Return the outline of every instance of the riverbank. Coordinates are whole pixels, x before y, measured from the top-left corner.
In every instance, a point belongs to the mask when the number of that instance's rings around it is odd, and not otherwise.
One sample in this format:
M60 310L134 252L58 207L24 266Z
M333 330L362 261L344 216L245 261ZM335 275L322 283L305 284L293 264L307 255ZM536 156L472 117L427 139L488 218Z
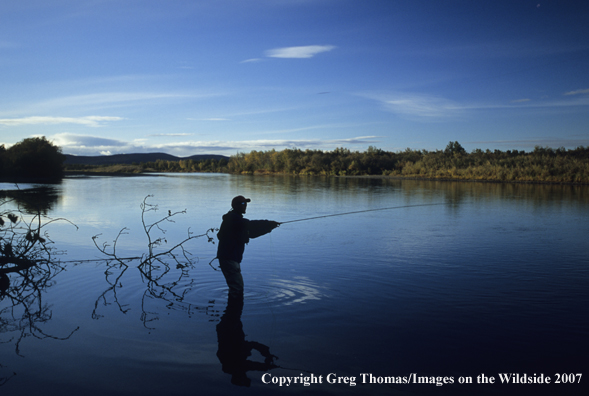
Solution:
M428 177L393 175L321 175L299 174L291 174L276 172L257 171L255 172L242 172L240 175L271 176L324 177L360 179L416 180L429 181L454 182L487 183L516 184L562 185L587 186L589 182L542 181L534 180L503 180L460 178L436 177ZM170 173L178 174L187 173L212 173L210 172L172 172L149 170L139 170L134 166L125 166L121 167L103 167L91 170L78 170L64 171L64 177L103 176L125 177L142 176L161 176L161 174ZM233 174L229 172L219 172L217 173Z
M434 178L410 176L401 176L379 175L365 175L363 176L336 176L334 177L353 178L363 178L386 179L409 180L437 181L450 182L461 182L484 183L514 184L531 184L554 185L578 185L582 186L586 185L589 186L589 182L570 182L548 181L524 181L502 180L469 179L451 178Z

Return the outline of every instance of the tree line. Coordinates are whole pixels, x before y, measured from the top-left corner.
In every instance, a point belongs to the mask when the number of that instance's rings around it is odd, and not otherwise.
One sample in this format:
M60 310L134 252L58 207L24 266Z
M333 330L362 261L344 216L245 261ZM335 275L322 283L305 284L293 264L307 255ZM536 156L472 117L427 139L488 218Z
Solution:
M476 149L468 153L458 141L449 142L444 150L407 150L396 152L387 151L371 146L363 152L340 148L331 151L291 149L262 151L254 151L233 155L227 160L208 159L199 161L191 160L172 161L160 160L153 162L134 164L136 172L209 172L243 174L277 174L343 176L359 176L376 175L414 178L503 181L522 182L589 183L589 149L582 146L575 149L537 147L531 152L512 150L505 151Z
M201 172L224 173L228 172L227 164L228 160L224 159L182 160L175 161L159 159L155 161L143 162L134 162L130 164L98 165L72 164L65 164L65 171L97 172L116 173L171 172L175 173L190 172Z
M376 175L414 178L503 181L522 182L589 183L589 147L580 146L575 149L553 148L536 146L531 152L512 150L503 151L476 149L469 153L456 141L450 141L444 150L416 150L408 149L395 152L387 151L371 146L365 151L352 151L346 148L338 148L332 151L291 149L260 151L235 154L228 159L182 160L176 161L164 160L126 165L97 166L85 165L67 165L64 170L75 171L98 171L118 173L165 172L205 172L247 174L277 174L343 176L357 176ZM7 149L0 145L0 176L16 176L44 178L58 177L62 175L65 157L59 148L43 137L26 139Z
M339 148L332 151L289 149L264 151L253 151L249 153L240 153L230 158L227 167L230 173L279 173L301 175L355 176L376 175L418 178L506 181L589 183L589 149L582 146L572 150L537 147L531 152L512 150L505 151L476 149L469 153L456 141L448 144L445 149L432 151L407 149L399 152L385 151L371 146L364 153L343 148Z

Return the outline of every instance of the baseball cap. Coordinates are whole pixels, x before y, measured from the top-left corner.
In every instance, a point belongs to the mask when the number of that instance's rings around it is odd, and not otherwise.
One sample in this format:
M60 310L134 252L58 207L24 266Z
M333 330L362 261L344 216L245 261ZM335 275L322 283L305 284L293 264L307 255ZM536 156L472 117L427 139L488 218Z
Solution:
M251 202L251 199L243 197L244 196L239 195L239 196L234 197L231 203L231 206L234 208L241 204Z

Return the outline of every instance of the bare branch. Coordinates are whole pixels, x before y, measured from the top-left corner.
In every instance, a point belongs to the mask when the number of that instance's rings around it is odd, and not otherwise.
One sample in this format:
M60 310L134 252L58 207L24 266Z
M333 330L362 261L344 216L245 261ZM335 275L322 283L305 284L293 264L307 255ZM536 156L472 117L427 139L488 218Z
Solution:
M59 337L46 333L41 326L52 319L52 311L42 298L47 289L55 284L54 278L66 268L58 261L53 256L60 254L54 247L46 226L58 221L68 223L77 228L75 224L65 219L53 219L46 216L41 208L42 204L32 199L30 194L22 194L17 186L17 192L22 195L0 201L0 300L4 300L3 307L0 311L0 334L16 334L4 342L15 342L15 352L22 356L20 351L21 341L30 336L40 339L48 338L62 340L70 338L77 328L65 337ZM9 378L0 378L0 385L6 382Z
M99 234L93 237L96 248L116 264L109 264L106 272L108 287L96 300L93 318L97 319L101 317L97 312L100 304L107 306L107 296L111 294L114 302L122 313L127 313L128 307L119 302L116 292L121 286L119 282L131 262L135 261L140 275L146 286L141 305L142 309L141 320L146 328L151 329L150 324L157 319L157 313L147 311L146 305L150 298L165 299L169 306L183 302L185 295L192 287L193 281L181 291L176 290L183 280L188 277L188 271L198 260L186 247L188 242L200 238L206 238L207 242L214 243L212 233L217 230L211 227L204 234L195 235L189 228L184 239L173 243L160 251L155 251L168 244L167 229L163 227L166 223L175 224L175 217L186 214L187 210L177 211L168 210L166 214L152 221L147 218L159 211L158 205L148 202L152 195L147 195L140 205L142 226L146 242L146 251L135 257L122 257L118 255L117 248L123 236L129 234L129 229L125 228L121 229L111 245L105 242L100 246L98 242ZM114 267L118 274L114 282L109 281L109 276ZM188 311L201 308L189 306Z

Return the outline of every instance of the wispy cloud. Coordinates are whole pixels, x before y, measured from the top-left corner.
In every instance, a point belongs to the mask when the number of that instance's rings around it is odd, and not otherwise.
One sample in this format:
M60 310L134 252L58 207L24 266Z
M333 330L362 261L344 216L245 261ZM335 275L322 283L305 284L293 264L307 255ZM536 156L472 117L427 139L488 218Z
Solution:
M162 150L166 152L187 153L184 155L190 155L196 152L225 151L241 151L248 152L252 150L262 150L292 148L311 148L329 150L344 145L367 144L373 144L377 143L379 138L376 136L362 136L361 137L334 139L266 139L235 141L191 141L176 143L169 143L153 145L152 149Z
M299 59L311 58L318 54L330 51L336 48L336 46L330 45L310 45L308 46L302 46L284 47L267 50L264 52L264 56L268 58L276 58ZM252 63L264 61L264 58L251 58L242 61L239 63Z
M250 58L252 59L247 59L240 62L241 63L253 63L262 61L262 59L260 58Z
M105 138L94 136L73 134L67 133L52 135L50 139L58 146L62 148L66 154L70 148L79 151L92 151L98 153L99 151L110 150L116 150L121 152L125 152L125 148L133 145L128 142L121 140Z
M227 118L217 118L213 117L211 118L203 118L199 119L193 118L188 118L188 120L195 121L229 121L229 119Z
M63 117L41 116L30 116L32 117L16 118L10 118L0 119L0 124L10 126L32 125L39 124L79 124L91 127L98 127L103 125L103 122L110 121L118 121L124 119L120 117L98 116L72 117Z
M218 92L126 92L106 92L59 96L38 101L12 105L12 109L4 105L0 110L0 116L6 119L10 116L22 116L36 113L51 114L73 113L77 114L101 112L124 108L137 107L143 109L149 106L162 106L177 102L196 100L226 95L226 93ZM80 117L76 119L84 119L87 117ZM47 117L51 118L64 118L62 117Z
M385 110L401 115L428 119L437 118L442 118L454 116L465 108L452 100L429 95L417 94L393 93L395 94L360 94L360 95L380 102Z
M187 156L202 153L222 153L231 155L239 151L246 152L253 150L262 150L292 148L310 148L328 150L343 146L376 144L380 138L376 136L363 136L350 138L330 139L268 139L233 141L214 140L210 141L191 141L150 144L143 140L126 141L117 139L112 139L93 136L64 133L48 137L57 145L61 147L64 153L79 155L99 155L103 153L115 154L124 153L157 152L162 151L179 156Z
M570 91L563 94L567 96L571 95L574 95L589 94L589 89L578 89L580 90Z
M402 93L361 93L357 95L379 102L384 110L415 120L425 121L430 120L441 120L462 117L470 112L477 111L504 110L517 109L518 111L524 109L545 109L550 108L559 109L578 107L584 107L589 105L589 97L581 94L589 93L589 90L572 91L569 95L580 95L576 98L553 100L532 100L528 98L517 99L506 103L493 103L475 102L463 103L440 97L422 94Z
M154 134L146 135L149 137L179 137L190 136L195 135L192 133L162 133L158 134Z
M171 99L186 98L205 97L212 96L207 94L196 94L169 92L111 92L107 93L101 93L82 95L69 96L52 99L39 104L47 107L94 106L98 106L102 107L117 106L144 101L151 101L161 99Z
M257 133L260 135L266 135L289 134L296 133L305 131L318 130L333 130L338 129L338 130L354 128L365 128L373 123L368 123L343 123L321 124L305 126L297 127L295 128L279 129L259 130Z
M327 52L332 50L337 47L330 45L312 45L310 46L303 46L287 47L279 48L268 50L264 53L267 57L278 58L310 58L320 53Z
M489 106L483 106L477 107L481 109L502 108L515 108L520 109L525 107L530 109L539 108L546 109L551 108L556 109L561 108L565 108L584 107L589 106L589 96L582 95L578 94L570 94L573 95L581 95L572 98L548 100L544 100L526 101L526 103L520 106L503 106L499 105Z

